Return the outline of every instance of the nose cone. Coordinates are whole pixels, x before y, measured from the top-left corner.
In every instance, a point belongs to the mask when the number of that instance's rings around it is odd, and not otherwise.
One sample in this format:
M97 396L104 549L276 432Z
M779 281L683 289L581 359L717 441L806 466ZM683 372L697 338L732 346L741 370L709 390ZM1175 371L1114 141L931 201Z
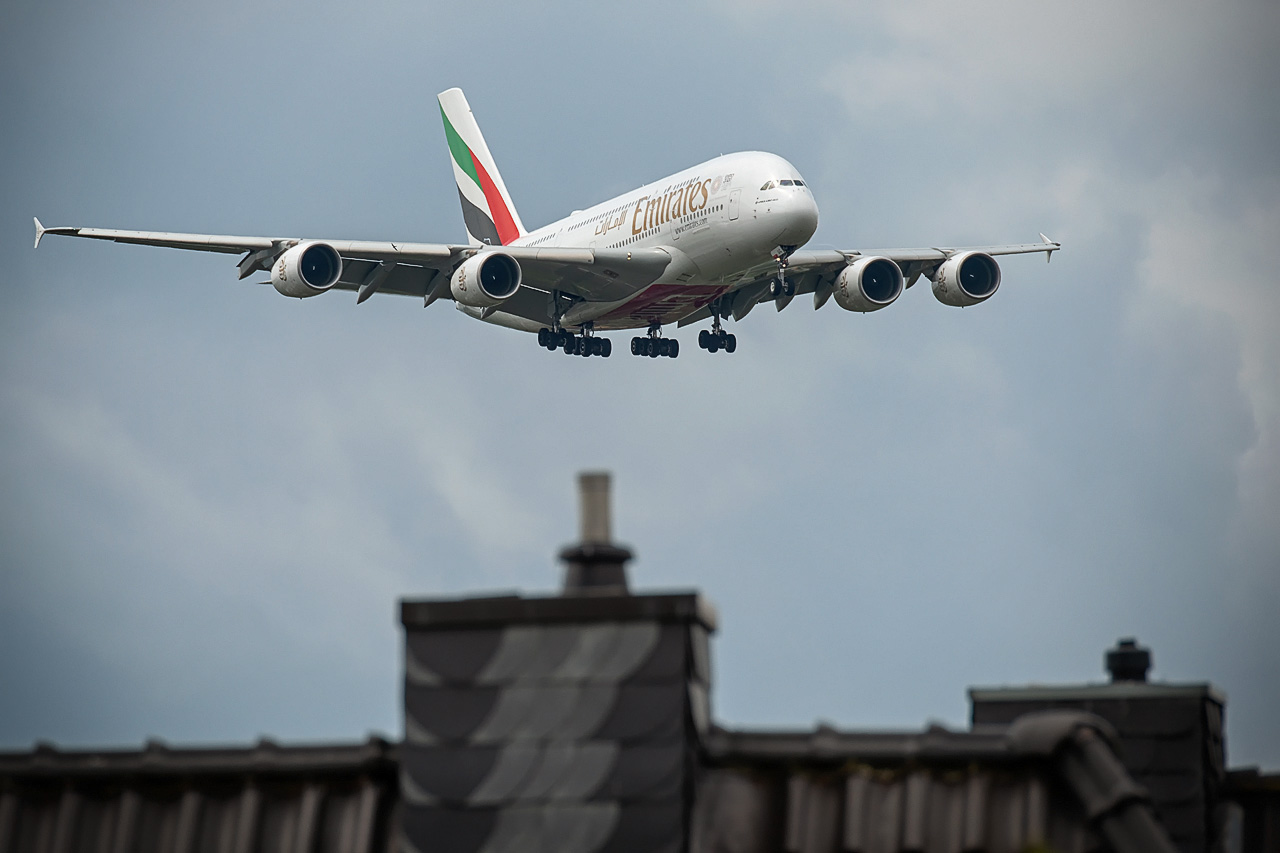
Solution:
M808 242L815 232L818 224L818 208L811 194L807 192L794 192L778 212L785 228L777 241L783 246L799 246Z

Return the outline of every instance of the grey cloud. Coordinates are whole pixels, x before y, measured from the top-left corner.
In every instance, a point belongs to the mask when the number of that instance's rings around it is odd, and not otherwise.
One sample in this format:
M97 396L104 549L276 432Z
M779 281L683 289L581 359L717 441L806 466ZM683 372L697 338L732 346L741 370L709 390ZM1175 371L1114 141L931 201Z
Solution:
M852 725L915 725L930 716L962 724L969 683L1099 679L1102 648L1132 631L1156 648L1156 675L1223 685L1234 759L1280 764L1274 728L1275 601L1275 318L1265 252L1276 211L1272 105L1256 102L1276 67L1257 47L1274 23L1270 9L1231 3L1213 16L1166 14L1135 38L1147 5L1118 6L1109 30L1080 11L1045 28L986 3L967 21L945 6L762 5L738 20L717 6L620 11L584 4L562 19L494 5L466 14L388 3L360 13L284 4L161 10L137 3L108 12L45 4L17 7L0 53L0 105L10 117L2 172L6 310L0 314L0 602L0 678L24 700L0 707L0 741L135 742L148 733L176 739L349 736L398 727L396 595L554 586L553 548L573 537L572 471L592 465L616 470L617 536L637 546L636 585L701 586L721 607L715 709L727 721L803 724L820 715ZM569 359L449 310L386 297L355 307L343 294L297 303L236 279L229 259L51 238L31 253L31 221L222 232L447 240L463 235L432 96L449 85L464 86L526 222L536 223L723 150L776 149L810 177L824 214L818 241L848 246L1032 239L1040 229L1068 243L1056 260L1010 259L999 298L974 310L946 310L917 286L889 311L862 317L797 301L780 315L763 305L736 329L743 346L731 359L689 351L677 361ZM336 59L313 49L344 40L360 49ZM1089 40L1087 64L1068 40Z

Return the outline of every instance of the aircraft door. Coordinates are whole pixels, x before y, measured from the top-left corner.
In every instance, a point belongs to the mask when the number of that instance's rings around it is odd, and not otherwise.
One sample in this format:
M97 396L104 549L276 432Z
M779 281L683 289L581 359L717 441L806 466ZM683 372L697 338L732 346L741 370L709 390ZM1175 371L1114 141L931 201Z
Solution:
M736 189L731 192L728 204L728 219L735 222L739 216L739 206L741 194L741 189Z

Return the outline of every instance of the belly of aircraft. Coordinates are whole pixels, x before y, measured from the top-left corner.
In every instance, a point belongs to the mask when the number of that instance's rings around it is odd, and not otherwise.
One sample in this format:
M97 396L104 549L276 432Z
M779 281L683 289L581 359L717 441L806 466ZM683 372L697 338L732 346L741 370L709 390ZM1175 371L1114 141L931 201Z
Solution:
M709 304L728 290L727 286L719 284L653 284L623 305L617 307L594 321L594 328L599 331L645 328L655 322L664 325L674 323L685 316Z

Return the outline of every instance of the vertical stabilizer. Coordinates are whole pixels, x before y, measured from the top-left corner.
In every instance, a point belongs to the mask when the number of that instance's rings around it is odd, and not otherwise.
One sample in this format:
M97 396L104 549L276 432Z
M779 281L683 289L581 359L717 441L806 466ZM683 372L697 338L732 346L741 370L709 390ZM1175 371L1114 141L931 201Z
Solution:
M461 89L453 88L439 94L438 98L467 230L472 244L506 245L526 233L469 106Z

